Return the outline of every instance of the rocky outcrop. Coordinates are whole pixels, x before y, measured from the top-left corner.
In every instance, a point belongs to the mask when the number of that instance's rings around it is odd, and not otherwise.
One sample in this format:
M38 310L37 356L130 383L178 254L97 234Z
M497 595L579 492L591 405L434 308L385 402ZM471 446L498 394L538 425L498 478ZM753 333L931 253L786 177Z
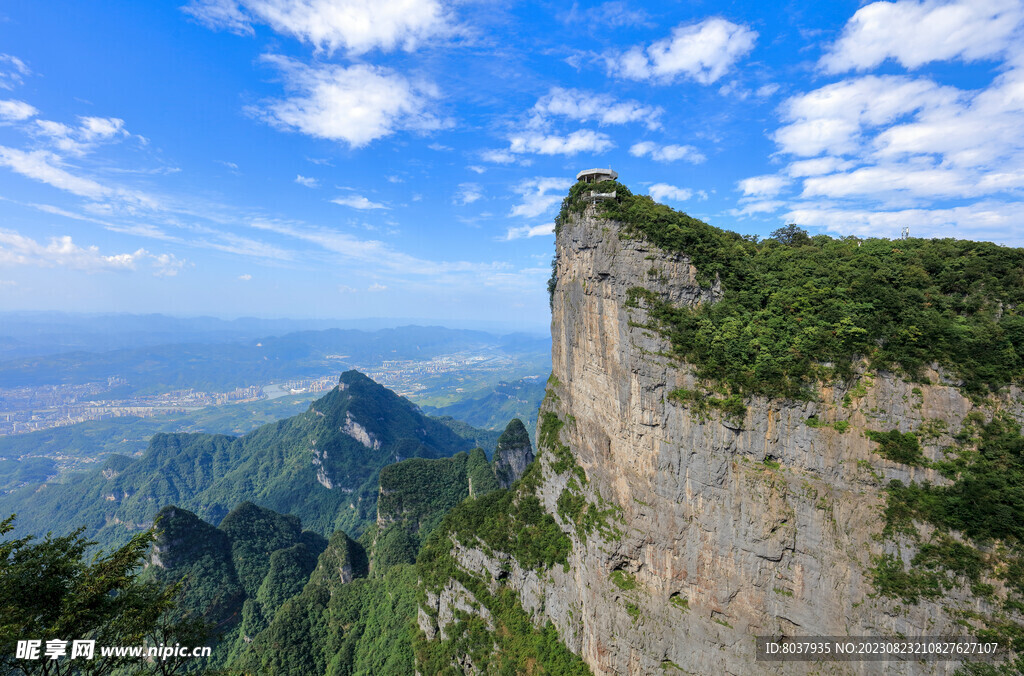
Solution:
M520 419L514 418L508 424L498 440L494 454L494 472L500 486L507 489L515 481L521 477L527 466L534 460L534 454L528 431Z
M568 564L536 576L504 563L501 583L513 588L538 627L551 620L563 641L599 675L683 673L710 674L823 673L821 663L755 661L755 636L964 635L963 617L996 611L995 606L959 583L937 600L908 604L875 594L869 570L885 552L910 560L915 548L907 541L880 538L885 485L891 480L946 482L936 471L882 459L865 431L934 429L922 447L929 459L939 459L976 405L932 370L929 384L909 384L891 374L863 372L857 383L822 387L815 402L749 397L743 416L730 416L668 397L677 388L700 389L691 369L671 357L668 341L650 329L644 305L629 300L629 289L641 286L676 306L715 302L722 296L718 283L702 287L688 258L624 235L620 224L601 218L592 205L562 222L557 237L557 279L552 302L553 372L537 432L541 479L535 494L573 542ZM877 674L881 664L891 673L953 673L956 662L865 662L826 663L827 673ZM462 568L490 581L498 552L453 551ZM998 405L1022 419L1020 391L1012 389ZM579 515L592 507L605 523L589 523Z

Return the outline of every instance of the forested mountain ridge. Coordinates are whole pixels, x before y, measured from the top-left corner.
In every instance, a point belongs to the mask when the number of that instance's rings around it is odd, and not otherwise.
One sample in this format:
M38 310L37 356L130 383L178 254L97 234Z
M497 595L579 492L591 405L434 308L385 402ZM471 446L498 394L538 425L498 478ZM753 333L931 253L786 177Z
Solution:
M328 547L328 541L318 534L302 530L300 520L292 515L283 515L244 501L228 514L218 528L206 523L190 512L171 506L161 509L158 516L158 535L143 578L165 584L182 583L177 614L201 619L211 627L211 634L219 645L207 667L224 663L266 627L284 601L300 592L316 566L318 558Z
M240 502L247 500L276 511L298 515L307 527L326 536L341 528L356 535L376 517L377 473L384 466L410 457L442 458L472 448L472 443L456 434L449 426L424 416L415 405L353 370L341 375L338 386L319 399L303 414L263 426L242 437L199 434L157 434L142 457L111 456L99 469L67 483L30 486L0 498L0 511L19 514L18 533L66 532L85 524L88 534L106 544L124 541L135 531L148 525L160 508L171 503L215 524Z
M494 469L480 448L443 459L412 458L387 466L380 473L377 515L358 543L341 530L335 532L328 543L315 533L302 531L298 517L282 515L247 502L236 507L216 528L179 507L164 507L158 517L159 534L146 574L159 582L184 584L178 613L208 622L219 639L212 659L203 666L257 673L367 673L404 674L413 671L413 629L419 593L415 561L423 540L429 536L447 512L465 500L481 498L499 489Z

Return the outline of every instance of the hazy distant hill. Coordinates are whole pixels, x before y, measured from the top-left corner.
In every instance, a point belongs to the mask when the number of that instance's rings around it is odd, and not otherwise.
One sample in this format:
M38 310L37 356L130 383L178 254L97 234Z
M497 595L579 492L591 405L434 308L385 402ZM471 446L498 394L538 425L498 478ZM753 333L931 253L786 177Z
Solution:
M519 334L499 336L483 332L439 327L408 326L369 332L351 329L304 331L237 342L210 343L190 342L118 349L107 352L77 351L39 357L30 357L0 361L0 382L5 387L35 386L47 384L78 384L105 380L112 375L126 378L129 384L115 392L118 397L132 393L154 393L171 389L192 388L208 391L223 391L243 386L286 378L321 375L332 364L370 364L388 360L426 360L436 356L470 350L492 350L497 354L524 353L547 356L549 341Z
M432 415L450 416L474 426L486 429L502 430L511 418L521 418L532 435L536 425L537 413L544 396L546 384L544 378L522 378L512 382L502 382L493 387L478 391L453 404L439 407L423 406L423 411Z

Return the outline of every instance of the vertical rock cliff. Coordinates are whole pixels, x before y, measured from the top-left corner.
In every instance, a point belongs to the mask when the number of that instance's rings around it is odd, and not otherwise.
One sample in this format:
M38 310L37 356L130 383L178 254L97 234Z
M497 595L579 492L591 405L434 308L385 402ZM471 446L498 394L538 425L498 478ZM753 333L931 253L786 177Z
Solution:
M498 439L494 455L494 473L501 487L507 489L511 484L522 476L526 468L534 460L534 454L528 431L521 420L517 418L513 418Z
M670 393L700 391L693 369L671 356L671 345L652 328L648 311L630 290L639 287L676 307L718 302L723 293L718 282L700 285L697 270L686 255L662 250L600 215L593 202L560 223L552 301L553 372L538 423L538 461L514 491L520 504L534 496L569 541L563 565L529 565L495 541L451 529L447 543L458 575L430 586L419 624L429 639L452 641L460 630L454 617L470 613L480 599L470 582L494 596L511 589L535 627L553 626L560 640L596 674L877 673L881 666L894 673L953 673L953 662L837 662L824 665L804 662L755 662L755 636L860 635L914 636L957 635L1021 623L1020 612L1002 604L1009 581L998 575L943 575L939 594L880 594L876 584L879 561L910 565L921 543L903 533L883 534L887 484L893 480L949 484L936 470L886 459L867 432L916 432L923 459L941 460L974 410L990 416L997 410L1018 421L1023 417L1020 391L1012 387L997 397L972 402L937 371L926 371L926 382L915 383L861 366L849 383L821 386L811 402L750 396L738 410L724 410ZM479 615L490 630L502 633L486 602ZM465 672L482 671L479 657L464 656L459 665Z

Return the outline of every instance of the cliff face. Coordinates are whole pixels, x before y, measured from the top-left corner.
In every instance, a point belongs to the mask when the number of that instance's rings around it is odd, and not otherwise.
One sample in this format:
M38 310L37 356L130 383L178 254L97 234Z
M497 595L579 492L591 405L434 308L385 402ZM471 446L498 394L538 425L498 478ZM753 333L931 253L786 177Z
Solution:
M917 547L907 538L881 536L886 486L891 479L950 483L933 470L895 463L880 456L865 430L910 432L927 425L935 433L922 440L925 458L939 459L975 405L933 371L930 384L910 384L888 373L866 373L846 387L823 387L813 403L749 397L742 417L668 397L677 388L699 389L690 368L669 357L670 344L650 329L643 303L630 302L628 289L641 286L677 306L714 302L722 293L717 283L702 287L688 258L623 235L620 224L599 217L593 204L561 225L557 238L557 282L553 297L553 374L537 430L541 481L534 492L572 541L567 565L540 572L521 568L513 558L457 542L452 554L463 569L512 587L537 626L553 621L561 640L597 674L726 673L807 673L822 669L810 662L755 663L754 636L861 635L915 636L964 634L956 620L1000 612L994 599L976 598L962 579L936 598L910 605L875 593L870 570L880 555L891 554L909 563ZM885 664L903 673L953 673L956 663ZM830 673L876 673L876 662L838 662L827 665ZM445 594L430 595L430 611L439 620L427 630L445 632ZM1015 388L996 405L1021 420L1021 394ZM1006 588L1001 580L985 579L999 591Z
M534 460L534 454L528 432L520 419L513 418L498 439L494 455L494 473L501 488L509 488L511 484L522 476L527 466Z
M935 471L893 463L878 456L864 429L912 431L940 419L947 429L923 448L926 456L937 460L974 406L954 387L939 384L917 386L883 374L863 378L861 388L842 405L847 391L824 387L816 403L750 399L742 420L712 412L701 414L668 398L671 390L695 386L690 370L665 356L669 344L641 326L648 322L643 307L629 307L627 289L641 285L677 305L715 301L719 289L699 287L687 258L665 253L639 240L622 238L617 224L598 218L592 206L563 225L557 239L558 281L553 300L553 371L556 382L544 408L567 422L561 435L586 473L592 492L621 507L621 539L575 541L571 559L574 578L590 584L565 587L563 598L579 620L558 627L597 674L656 673L669 663L697 673L753 673L769 665L754 662L753 635L934 635L959 632L949 611L957 607L984 612L986 603L957 588L938 602L905 607L890 599L875 599L866 571L884 548L899 555L896 543L879 544L884 500L881 487L891 479L945 482ZM560 487L556 479L541 487L547 509L556 514ZM1020 419L1020 397L1013 391L1005 403ZM842 664L850 672L877 666L869 662ZM840 420L850 423L842 432L827 424ZM803 671L801 663L786 663L785 671ZM805 422L814 415L824 424L814 428Z

